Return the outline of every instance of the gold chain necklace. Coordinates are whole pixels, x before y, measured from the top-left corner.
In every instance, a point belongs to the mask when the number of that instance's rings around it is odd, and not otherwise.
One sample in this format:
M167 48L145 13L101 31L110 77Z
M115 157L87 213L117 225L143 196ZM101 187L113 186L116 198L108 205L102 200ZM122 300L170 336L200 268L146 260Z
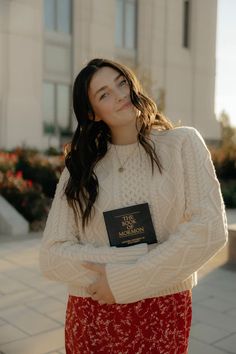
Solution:
M137 146L135 146L135 147L125 161L122 163L120 159L115 145L114 145L117 158L119 162L120 166L118 169L118 170L121 174L125 169L124 167L125 165L136 150L137 148L138 146L139 148L139 142Z

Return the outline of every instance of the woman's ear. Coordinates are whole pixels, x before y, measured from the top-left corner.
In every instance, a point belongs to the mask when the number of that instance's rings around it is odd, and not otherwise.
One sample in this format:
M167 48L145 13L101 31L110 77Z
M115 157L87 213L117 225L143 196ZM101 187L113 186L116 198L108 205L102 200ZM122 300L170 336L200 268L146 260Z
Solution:
M92 113L91 117L93 118L90 118L96 122L98 122L102 120L102 119L95 114Z
M94 120L94 115L92 111L88 111L88 116L89 120Z
M103 119L99 118L96 114L95 117L95 121L98 122L102 120Z
M101 118L100 118L90 110L88 113L88 116L90 120L97 121L95 122L101 121Z

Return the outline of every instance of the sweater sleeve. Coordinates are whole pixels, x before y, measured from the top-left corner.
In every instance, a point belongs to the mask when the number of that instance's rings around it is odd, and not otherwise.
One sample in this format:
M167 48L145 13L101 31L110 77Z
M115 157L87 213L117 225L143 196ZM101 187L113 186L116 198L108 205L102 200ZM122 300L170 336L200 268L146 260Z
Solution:
M185 203L185 212L189 217L185 223L179 224L175 231L169 235L168 239L146 255L143 256L133 264L115 264L107 263L106 270L109 285L117 303L128 303L137 301L152 293L154 288L159 292L171 287L188 278L191 274L197 270L225 245L228 236L227 223L225 209L219 182L216 176L210 153L200 133L195 128L187 128L187 133L182 146L182 163L184 171Z
M40 268L44 276L52 280L61 281L67 283L74 283L81 286L86 286L95 280L95 273L83 267L80 263L88 261L100 263L115 262L119 263L136 261L138 257L148 252L147 244L136 245L131 247L121 248L107 246L96 247L90 244L84 244L79 243L78 232L73 211L69 206L64 191L64 187L69 177L69 171L65 168L62 173L60 178L48 217L41 244L39 255L39 262Z

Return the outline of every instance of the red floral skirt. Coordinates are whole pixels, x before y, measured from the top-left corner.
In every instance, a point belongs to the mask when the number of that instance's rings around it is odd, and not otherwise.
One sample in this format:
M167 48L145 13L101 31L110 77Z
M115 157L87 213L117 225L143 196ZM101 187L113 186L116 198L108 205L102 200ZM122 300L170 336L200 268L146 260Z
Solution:
M65 346L67 354L95 354L99 353L108 354L182 354L187 353L192 314L192 300L191 291L183 291L183 292L161 297L146 299L133 303L127 304L99 305L98 302L88 298L69 296L67 305L65 329Z

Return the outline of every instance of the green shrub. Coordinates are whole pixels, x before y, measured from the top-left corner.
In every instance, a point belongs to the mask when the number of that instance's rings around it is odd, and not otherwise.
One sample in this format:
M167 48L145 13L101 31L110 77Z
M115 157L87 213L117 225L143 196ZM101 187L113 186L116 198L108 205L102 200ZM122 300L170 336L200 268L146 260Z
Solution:
M228 144L225 142L222 146L217 148L213 147L209 148L218 179L219 179L221 185L221 189L224 201L227 208L236 208L236 147L232 143Z
M225 204L227 208L236 208L236 180L226 180L224 181L220 180L221 188L222 193Z
M40 154L36 150L19 149L19 148L11 152L0 152L0 194L20 212L31 225L36 225L42 229L44 226L59 177L64 165L64 159L63 155L47 156Z
M42 189L42 191L46 196L51 198L54 196L56 185L58 181L58 173L50 166L44 166L40 164L37 163L33 164L28 160L24 158L20 158L18 162L15 167L16 171L22 171L23 175L23 178L27 180L32 180L33 183L36 183L40 185Z
M16 210L30 223L36 220L40 221L44 220L47 216L49 208L51 203L50 199L45 197L39 190L33 189L25 191L21 191L15 187L12 188L8 187L3 189L2 189L1 193L8 202L13 205Z

